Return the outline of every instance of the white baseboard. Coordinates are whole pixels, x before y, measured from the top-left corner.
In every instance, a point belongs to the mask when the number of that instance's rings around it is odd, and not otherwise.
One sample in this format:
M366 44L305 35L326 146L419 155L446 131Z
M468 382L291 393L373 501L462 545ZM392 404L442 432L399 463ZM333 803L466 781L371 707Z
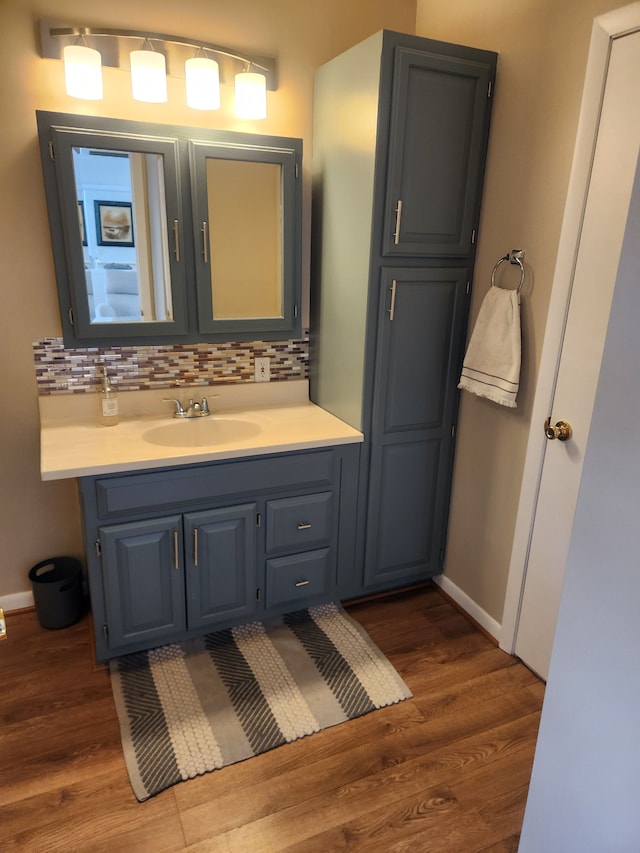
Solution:
M501 625L492 617L488 615L485 611L455 584L444 575L439 575L432 578L433 582L437 585L454 601L479 625L492 637L498 642L501 634Z
M444 575L439 575L431 579L452 599L474 620L495 639L499 639L501 631L501 625L481 608L465 593L455 584ZM0 607L7 613L16 610L34 607L33 595L30 590L18 593L0 596Z
M32 591L26 591L18 593L0 596L0 607L4 610L5 614L15 610L34 607L34 601Z

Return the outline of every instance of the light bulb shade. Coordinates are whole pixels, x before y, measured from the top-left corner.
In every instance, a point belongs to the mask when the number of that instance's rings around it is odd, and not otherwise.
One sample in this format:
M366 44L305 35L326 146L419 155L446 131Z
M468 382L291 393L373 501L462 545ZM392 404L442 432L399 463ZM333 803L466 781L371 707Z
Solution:
M235 111L237 117L247 119L265 119L267 114L266 91L266 77L261 73L243 72L236 75L235 80Z
M103 98L102 64L100 52L83 45L66 45L63 50L66 90L68 95L77 98L89 100L99 100Z
M188 106L195 109L206 110L214 110L220 107L219 67L216 61L203 57L195 57L185 61L186 97Z
M163 54L150 50L138 50L130 53L130 63L132 95L135 100L152 103L163 103L167 101L166 63Z

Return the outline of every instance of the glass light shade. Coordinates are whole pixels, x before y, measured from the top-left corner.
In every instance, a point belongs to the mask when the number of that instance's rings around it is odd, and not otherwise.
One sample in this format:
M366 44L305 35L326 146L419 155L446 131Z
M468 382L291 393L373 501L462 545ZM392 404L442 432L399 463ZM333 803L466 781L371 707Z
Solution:
M83 45L66 45L63 50L66 90L68 95L77 98L89 100L99 100L103 98L102 66L100 53L96 50Z
M247 119L265 119L267 114L266 91L266 77L261 73L243 72L236 75L235 80L235 112L237 117Z
M130 53L130 63L132 95L135 100L153 103L162 103L167 101L166 63L163 54L150 50L138 50Z
M214 110L220 107L219 67L217 62L211 59L203 57L195 57L185 61L186 97L188 106L195 109L206 110Z

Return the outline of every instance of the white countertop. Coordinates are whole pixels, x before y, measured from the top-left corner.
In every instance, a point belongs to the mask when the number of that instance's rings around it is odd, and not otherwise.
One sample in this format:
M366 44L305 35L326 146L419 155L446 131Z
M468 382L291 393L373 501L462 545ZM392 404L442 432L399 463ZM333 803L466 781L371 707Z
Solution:
M308 400L267 405L221 406L207 418L179 419L171 417L171 405L165 403L154 413L128 413L129 405L121 407L122 414L118 425L106 427L99 425L96 418L43 416L41 406L41 474L43 481L197 463L361 442L363 434ZM188 395L198 399L208 390L191 388ZM91 398L97 407L97 395L83 395Z

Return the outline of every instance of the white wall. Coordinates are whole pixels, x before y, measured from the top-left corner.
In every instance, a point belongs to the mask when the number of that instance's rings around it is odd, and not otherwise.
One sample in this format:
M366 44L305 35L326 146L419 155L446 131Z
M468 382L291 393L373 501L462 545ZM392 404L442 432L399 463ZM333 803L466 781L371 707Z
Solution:
M637 745L640 710L640 539L638 528L640 501L640 384L637 377L640 358L640 167L635 183L606 342L573 531L542 719L519 853L636 853L640 848L640 768Z

